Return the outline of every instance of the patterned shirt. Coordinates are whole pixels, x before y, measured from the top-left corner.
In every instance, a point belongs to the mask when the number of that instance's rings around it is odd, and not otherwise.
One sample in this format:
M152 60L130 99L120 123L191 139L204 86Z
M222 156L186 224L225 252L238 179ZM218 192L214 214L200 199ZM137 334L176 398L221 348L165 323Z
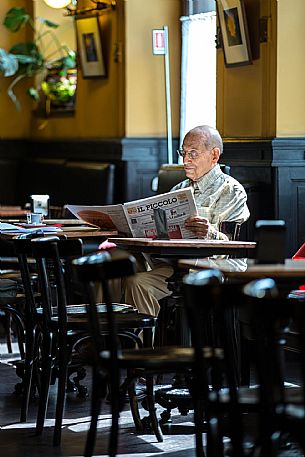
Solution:
M176 185L170 190L176 190L188 187L192 187L194 192L194 197L199 216L206 217L211 225L207 237L209 239L228 239L225 235L218 231L219 223L223 221L233 221L241 223L245 222L249 218L250 213L246 203L247 197L244 187L234 178L222 172L219 165L217 163L211 170L197 181L193 181L187 179Z

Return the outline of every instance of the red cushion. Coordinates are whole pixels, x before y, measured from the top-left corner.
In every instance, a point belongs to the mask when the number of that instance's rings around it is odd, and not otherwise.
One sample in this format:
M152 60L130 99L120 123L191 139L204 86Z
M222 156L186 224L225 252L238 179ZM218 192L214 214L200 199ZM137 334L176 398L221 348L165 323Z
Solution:
M295 260L305 260L305 243L304 243L293 256L292 258Z

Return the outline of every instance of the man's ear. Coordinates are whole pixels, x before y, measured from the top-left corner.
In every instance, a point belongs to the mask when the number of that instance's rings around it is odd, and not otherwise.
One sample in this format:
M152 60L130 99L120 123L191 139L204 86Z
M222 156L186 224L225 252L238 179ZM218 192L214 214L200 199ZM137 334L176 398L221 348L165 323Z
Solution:
M220 149L218 147L214 147L216 148L213 148L212 152L213 156L213 162L216 163L217 163L220 157Z

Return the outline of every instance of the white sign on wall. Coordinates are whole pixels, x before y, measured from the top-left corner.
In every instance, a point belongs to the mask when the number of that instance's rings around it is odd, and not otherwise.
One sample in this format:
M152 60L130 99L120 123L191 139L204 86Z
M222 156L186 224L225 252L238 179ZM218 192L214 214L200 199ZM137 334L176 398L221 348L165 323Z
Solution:
M156 55L165 55L166 53L166 46L165 33L164 29L156 29L152 30L153 50L153 54Z
M168 27L164 25L163 29L152 29L152 35L153 55L164 55L165 79L166 103L167 132L168 156L168 163L173 164L172 141L171 113L170 88L170 73L169 56L168 33Z

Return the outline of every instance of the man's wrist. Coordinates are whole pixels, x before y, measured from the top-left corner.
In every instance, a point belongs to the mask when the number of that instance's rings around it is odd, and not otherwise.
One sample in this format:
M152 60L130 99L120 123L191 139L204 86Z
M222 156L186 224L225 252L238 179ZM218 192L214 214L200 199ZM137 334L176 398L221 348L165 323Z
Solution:
M217 229L210 225L207 235L207 239L212 240L228 240L228 237L223 233L217 230Z
M211 240L217 240L218 238L218 232L214 227L210 225L208 231L207 238Z

